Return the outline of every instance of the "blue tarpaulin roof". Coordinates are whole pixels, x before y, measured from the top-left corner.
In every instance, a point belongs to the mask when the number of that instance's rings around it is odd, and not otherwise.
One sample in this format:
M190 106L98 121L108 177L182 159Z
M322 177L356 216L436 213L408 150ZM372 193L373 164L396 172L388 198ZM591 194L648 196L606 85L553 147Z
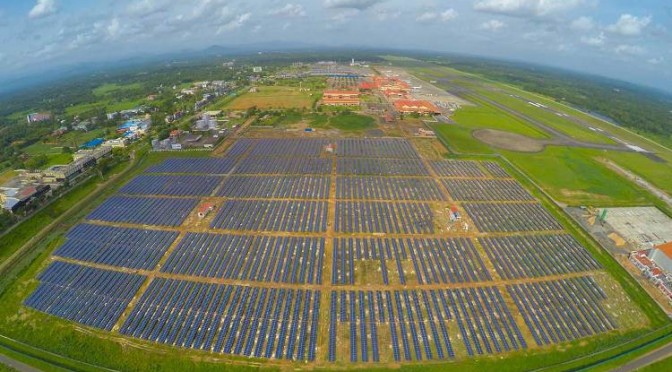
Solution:
M82 148L86 148L91 149L89 148L94 148L100 145L104 142L104 139L102 138L97 138L87 142L80 146Z

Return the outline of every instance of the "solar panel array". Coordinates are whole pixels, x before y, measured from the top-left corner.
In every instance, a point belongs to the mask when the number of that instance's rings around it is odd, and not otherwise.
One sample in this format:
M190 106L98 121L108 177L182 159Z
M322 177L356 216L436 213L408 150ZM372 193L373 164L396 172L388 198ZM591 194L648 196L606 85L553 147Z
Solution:
M490 260L501 277L507 279L556 275L574 272L581 272L602 268L589 253L569 234L557 235L486 237L480 239Z
M233 176L227 178L223 186L218 192L218 196L233 198L254 198L291 199L329 199L329 178L325 176L279 176L275 177L253 176Z
M86 224L81 224L76 226L66 234L67 241L55 251L54 255L66 258L95 263L137 269L153 269L179 234L173 231L163 231L105 226Z
M220 177L188 175L140 175L121 188L120 193L134 195L158 195L181 196L209 196L222 180Z
M314 361L318 328L320 291L267 288L203 283L159 278L153 281L121 328L121 333L151 341L182 347L237 355L296 360Z
M445 200L445 198L435 181L430 178L410 178L406 177L402 178L392 177L365 177L348 176L337 178L336 188L337 198L342 199L385 200Z
M482 354L525 349L527 345L498 288L494 287L481 287L476 289L379 291L332 291L330 301L330 330L328 354L328 361L336 361L338 336L340 332L349 334L349 361L379 362L381 353L391 349L394 361L414 361L455 358L455 354L449 333L450 323L457 322L468 355ZM381 345L378 334L388 334L389 345Z
M218 229L242 231L264 231L287 232L326 232L327 215L327 203L322 201L255 200L228 200L222 206L217 215L211 224L212 228Z
M455 200L466 201L523 201L534 200L534 197L528 192L515 180L501 179L486 180L480 179L443 179L442 182L450 194Z
M106 200L90 214L86 217L91 220L97 220L111 222L116 222L146 225L173 226L180 226L186 218L198 203L198 199L192 198L173 198L139 197L113 196Z
M223 158L179 158L169 159L158 165L150 167L146 172L153 173L187 173L216 175L221 175L229 173L233 168L237 160L232 157L227 157Z
M512 285L506 287L513 298L526 323L530 329L535 340L538 345L544 345L572 340L616 329L616 324L599 303L607 297L591 276L550 281Z
M36 290L26 299L25 304L40 311L80 323L86 325L108 330L112 328L144 281L145 277L140 275L99 269L60 262L54 262L38 277L40 284Z
M428 203L393 203L358 201L339 201L336 205L336 231L344 233L383 233L406 234L430 234L434 232L433 214Z
M375 261L380 263L376 270L381 272L382 283L389 286L390 282L389 272L394 272L398 279L397 283L407 285L409 278L404 274L403 263L411 259L414 270L414 284L461 283L487 281L491 280L484 263L471 240L464 238L440 239L400 239L378 238L359 239L355 238L334 239L333 257L332 284L341 285L369 284L364 282L358 284L355 280L355 264L364 261Z
M540 203L508 203L504 204L498 203L482 203L478 204L472 203L464 203L463 205L468 214L473 220L479 230L486 232L511 232L542 231L563 230L562 226Z
M188 233L181 241L162 268L162 272L184 275L263 282L321 284L321 273L324 244L324 238L292 237L281 237L209 234L205 233Z
M172 158L130 181L92 212L86 221L67 232L65 243L54 252L54 261L40 277L40 286L25 302L29 307L67 319L141 339L178 347L242 356L294 360L370 363L439 360L528 349L528 342L545 346L614 330L618 326L603 305L606 297L589 273L602 268L574 238L562 232L563 226L497 163L466 160L423 161L411 143L402 139L369 139L351 138L332 141L324 139L242 139L233 144L222 158ZM466 222L477 228L447 236L443 225L451 203L459 206ZM214 213L196 218L197 205L212 204ZM329 307L320 319L321 301ZM105 264L108 271L88 266Z

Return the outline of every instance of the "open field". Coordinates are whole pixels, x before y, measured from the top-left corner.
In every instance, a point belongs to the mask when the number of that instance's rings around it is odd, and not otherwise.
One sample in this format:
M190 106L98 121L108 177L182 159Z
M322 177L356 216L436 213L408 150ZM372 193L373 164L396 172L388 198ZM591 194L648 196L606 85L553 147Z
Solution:
M98 129L87 132L75 131L69 132L57 138L53 137L49 137L46 142L38 142L27 147L23 150L29 155L50 154L57 154L62 153L62 148L66 146L69 147L75 151L78 147L86 142L99 137L104 137L105 133L103 129Z
M98 87L93 90L93 95L100 97L108 95L112 93L131 91L143 88L142 84L138 83L127 84L121 85L113 83L105 84Z
M532 117L556 129L577 140L596 143L615 144L615 142L606 136L574 123L566 119L529 104L525 100L521 100L500 92L482 89L478 89L477 92L506 106L524 114Z
M0 186L14 177L19 173L13 170L8 170L0 173Z
M107 97L106 99L100 100L94 103L84 103L67 107L65 110L66 115L72 116L76 116L90 111L104 108L108 112L114 112L138 107L144 103L144 99L123 100L117 101Z
M550 138L550 136L531 125L510 116L488 106L482 105L464 107L457 111L452 118L457 123L471 127L471 128L496 129L507 131L535 138Z
M337 129L346 132L355 132L375 128L375 119L369 116L346 112L334 113L314 113L306 114L295 111L286 111L278 115L270 115L265 119L261 118L255 121L254 125L263 126L272 126L278 128L292 128L301 129L305 128L328 129Z
M252 107L256 107L259 109L286 109L293 108L300 109L312 107L314 101L318 99L319 92L309 91L300 92L299 87L275 86L259 86L256 93L248 92L244 93L237 97L225 106L226 109L235 110L246 110Z

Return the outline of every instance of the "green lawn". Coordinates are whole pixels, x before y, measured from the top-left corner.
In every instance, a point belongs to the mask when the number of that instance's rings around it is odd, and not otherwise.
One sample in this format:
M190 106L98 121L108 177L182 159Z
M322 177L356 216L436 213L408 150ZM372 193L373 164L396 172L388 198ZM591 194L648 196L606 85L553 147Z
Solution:
M252 107L256 107L259 109L285 109L296 108L294 109L310 108L319 93L315 91L300 91L299 87L283 86L258 86L257 92L251 93L249 91L240 95L225 105L224 108L231 110L246 110Z
M73 161L73 158L71 154L61 153L59 154L52 154L48 155L48 159L49 159L48 163L43 167L45 169L54 165L65 165Z
M104 137L105 133L104 129L97 129L88 132L74 131L69 132L58 138L53 137L49 137L46 143L42 142L38 142L27 147L23 151L27 154L32 156L42 154L58 154L62 153L62 147L66 146L76 150L76 148L86 142L95 138Z
M70 106L65 109L66 115L75 116L94 110L105 108L107 112L114 112L138 107L144 103L144 99L114 101L111 99L103 99L93 103L87 103Z
M456 123L475 128L487 128L503 130L535 138L551 138L546 133L538 129L532 125L524 122L484 103L478 102L478 106L467 106L458 110L452 118Z
M672 195L672 163L668 162L662 163L654 161L638 153L624 153L606 152L604 156L621 166L629 170L650 182L650 183Z
M142 89L143 85L140 83L136 83L120 85L112 83L107 83L109 84L104 84L94 89L93 92L94 95L99 97L107 95L110 93L120 91L126 91L131 90Z
M598 162L595 158L607 155L611 157L620 157L625 154L612 152L605 152L597 150L549 146L544 151L537 153L523 153L494 149L474 138L471 133L473 129L463 125L438 124L433 126L439 138L453 151L464 154L500 154L504 156L526 173L555 199L563 203L574 205L631 205L652 204L649 194ZM661 182L671 182L666 180Z
M626 205L640 205L649 203L642 190L593 159L604 154L604 152L595 150L549 146L543 152L531 154L502 151L501 153L525 172L558 201L572 205L579 205L584 204L605 206Z
M479 93L511 109L528 116L573 138L582 141L597 143L614 144L615 142L606 136L600 133L592 131L589 129L564 118L558 116L541 108L535 107L524 101L499 92L481 89Z
M62 152L62 145L55 143L49 143L37 142L27 147L23 150L27 155L33 156L43 154L54 154Z
M349 113L351 114L341 114L334 116L329 119L329 125L334 128L346 131L353 131L369 129L375 127L375 121L372 117L356 114Z
M434 124L432 127L437 135L438 138L442 140L447 147L458 153L481 154L494 154L497 152L486 144L474 138L472 135L473 128L457 124L458 125L446 124Z

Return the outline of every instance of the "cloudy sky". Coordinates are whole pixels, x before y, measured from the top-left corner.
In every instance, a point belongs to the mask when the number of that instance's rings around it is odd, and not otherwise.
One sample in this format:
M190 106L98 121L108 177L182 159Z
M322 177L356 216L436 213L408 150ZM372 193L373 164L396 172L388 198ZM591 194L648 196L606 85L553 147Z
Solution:
M667 0L297 0L17 0L0 0L0 79L6 79L29 72L79 62L122 59L135 54L146 55L212 46L276 41L299 42L316 45L335 46L348 45L422 49L471 54L539 63L614 77L672 91L672 2Z

